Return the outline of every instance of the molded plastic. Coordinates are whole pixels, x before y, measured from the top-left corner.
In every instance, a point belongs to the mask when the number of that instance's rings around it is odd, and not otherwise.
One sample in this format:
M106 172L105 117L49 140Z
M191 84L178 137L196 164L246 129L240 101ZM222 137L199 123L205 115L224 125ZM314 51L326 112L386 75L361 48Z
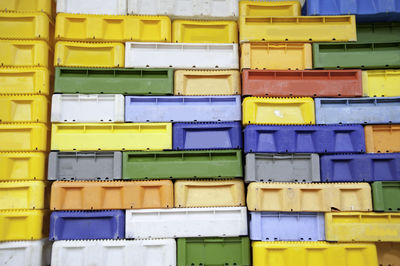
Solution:
M0 265L14 265L45 266L50 265L51 252L52 246L50 242L45 239L40 240L30 241L18 241L6 242L0 243Z
M331 241L352 242L350 241L361 242L376 242L380 241L387 242L400 242L400 213L372 213L351 212L347 213L325 213L326 240Z
M245 182L261 182L265 181L272 182L321 182L320 177L319 154L302 154L298 153L290 154L277 154L255 153L249 153L246 155L245 174Z
M315 183L311 184L303 183L262 183L254 182L249 184L247 196L247 205L249 211L262 211L305 212L320 212L343 211L372 211L372 206L371 189L369 183Z
M400 152L400 125L368 125L364 127L365 131L366 151L369 153L383 153L396 152Z
M400 263L400 243L396 243L392 242L391 243L387 243L377 242L379 243L375 243L377 248L379 265L386 266L395 265L399 265Z
M184 43L149 43L127 42L125 48L125 66L128 68L164 68L187 69L239 69L239 57L238 44L206 44Z
M223 207L246 206L244 186L243 180L239 179L234 179L230 180L179 180L174 183L174 197L175 207Z
M45 180L46 176L45 174L46 160L47 155L42 152L28 152L22 153L6 152L0 152L0 181L6 181L29 180Z
M364 96L375 97L393 97L400 96L400 70L370 70L366 71L363 71L363 84Z
M0 182L0 210L15 210L22 209L26 210L31 209L43 209L48 207L48 202L45 202L45 183L41 181L10 181L8 182Z
M0 6L0 10L3 11L24 12L43 12L47 14L50 18L53 14L53 1L51 0L9 0L5 1L1 1Z
M280 2L276 1L239 1L239 9L240 17L255 16L261 17L268 16L266 17L273 16L285 16L290 17L297 16L301 16L301 5L299 1L284 1Z
M382 98L346 98L342 99L320 98L315 99L315 108L316 124L362 124L373 124L400 123L400 119L399 115L400 109L400 97L386 97Z
M114 68L110 69L88 68L69 68L57 67L55 73L55 84L54 93L96 93L113 94L138 95L173 95L173 69L122 69Z
M172 148L172 123L136 123L134 124L130 123L112 124L108 123L78 124L66 124L53 124L52 128L51 149L63 151L83 151L104 150L108 151L123 150L163 150Z
M56 40L61 41L92 41L105 42L109 41L120 42L130 41L147 42L171 42L171 22L168 17L154 16L135 16L95 15L83 15L62 13L57 15L56 19L55 36Z
M235 96L125 96L125 121L128 122L208 122L241 121L241 97L237 95Z
M373 182L372 185L372 195L373 199L374 211L398 212L400 212L400 182Z
M242 139L242 130L240 122L227 122L223 123L175 123L173 126L173 150L186 150L197 149L201 150L214 149L241 149L243 144Z
M126 210L126 238L172 238L195 237L230 237L243 236L247 235L247 211L246 207L220 207L218 208L189 208L167 209L131 210Z
M118 43L94 43L72 42L58 41L55 46L54 66L83 67L124 67L124 44Z
M49 156L48 171L47 176L48 180L109 180L121 179L122 175L122 152L50 152Z
M365 152L365 143L364 130L361 125L319 125L307 126L297 125L291 126L265 125L248 125L244 130L244 136L245 152L292 153L360 153Z
M199 178L230 178L243 176L242 163L242 154L241 150L209 150L205 151L188 151L144 152L123 152L123 179L130 179L134 180L147 179L170 179Z
M400 154L352 154L350 155L325 155L321 157L321 181L326 182L355 182L392 181L400 181Z
M290 96L299 97L359 97L363 95L361 70L304 70L306 71L286 70L279 71L271 70L244 70L242 76L243 95L256 96L286 97Z
M400 22L392 23L394 22L388 23L360 23L357 19L357 43L366 43L370 42L377 43L383 42L385 43L396 42L400 41ZM400 13L399 18L400 20Z
M305 97L303 98L270 98L248 97L243 100L243 125L254 124L315 124L314 103L314 99Z
M40 95L0 95L0 106L2 107L0 110L0 121L7 123L29 122L36 123L34 122L48 123L48 107L49 103L46 96Z
M181 238L177 240L178 266L193 265L226 265L251 266L251 251L250 242L248 237L238 237L236 238Z
M2 84L0 88L0 94L21 94L44 95L48 95L49 93L50 82L49 73L48 69L39 67L34 67L30 68L0 68L0 83Z
M46 152L47 150L48 140L47 142L48 129L46 125L41 123L22 123L14 124L0 124L0 152L22 152L35 151Z
M243 43L239 46L241 50L240 65L241 70L246 69L260 69L283 70L297 70L312 69L312 51L311 44L307 43L277 43L255 42L250 43Z
M155 239L151 240L102 240L80 241L57 241L53 243L52 260L52 266L94 265L110 266L114 265L127 266L153 266L157 265L162 266L167 266L176 265L176 244L174 239Z
M52 52L49 46L45 41L33 40L0 40L0 49L3 53L0 53L0 65L3 67L42 67L49 68L52 64Z
M117 15L127 15L127 4L126 0L92 0L88 1L72 0L57 0L57 13L88 14L94 14Z
M119 94L90 94L86 95L82 94L54 94L52 97L51 122L74 122L78 123L87 122L124 122L124 96Z
M80 211L58 211L52 212L50 219L50 230L49 239L54 241L63 240L77 240L100 239L121 239L125 238L125 212L122 210L112 210L110 211L88 211L84 212Z
M250 212L250 221L249 223L250 239L254 241L318 241L325 240L324 213L311 213L303 212L295 213L273 212Z

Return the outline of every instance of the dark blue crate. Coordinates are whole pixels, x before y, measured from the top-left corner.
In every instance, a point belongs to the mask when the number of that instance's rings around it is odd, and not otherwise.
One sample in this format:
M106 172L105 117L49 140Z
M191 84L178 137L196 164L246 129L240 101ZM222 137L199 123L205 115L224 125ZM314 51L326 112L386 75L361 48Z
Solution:
M173 127L173 150L209 149L242 149L242 141L241 122L227 122L225 123L176 123Z
M307 0L303 11L308 15L347 15L352 14L356 15L357 22L385 22L400 21L400 0Z
M291 213L279 212L250 212L250 220L249 225L250 235L250 239L254 241L318 241L325 240L325 232L324 213L318 213L296 212Z
M49 240L76 240L99 239L123 239L125 236L125 213L121 210L113 210L109 211L56 211L51 214Z
M289 126L267 125L248 125L244 131L244 149L246 153L252 152L265 153L360 153L365 151L365 141L364 130L361 125L319 125L307 126L295 125Z
M360 182L365 181L369 182L380 181L400 181L400 154L364 154L330 155L321 156L320 166L321 170L321 180L325 182Z

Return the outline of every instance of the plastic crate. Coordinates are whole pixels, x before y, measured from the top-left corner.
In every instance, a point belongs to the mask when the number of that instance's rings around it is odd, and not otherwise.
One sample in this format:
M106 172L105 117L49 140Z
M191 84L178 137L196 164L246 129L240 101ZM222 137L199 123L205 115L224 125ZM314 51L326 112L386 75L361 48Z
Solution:
M76 13L85 14L94 14L115 15L127 15L127 4L126 0L93 0L89 1L71 0L57 0L57 13L67 13L78 14Z
M400 243L388 242L390 243L381 242L377 242L379 243L375 243L377 249L379 266L380 265L387 266L391 265L395 265L400 263Z
M250 238L253 241L318 241L325 240L324 215L323 213L311 213L303 212L295 213L273 212L250 212L250 220L249 224Z
M34 67L30 68L0 68L0 83L2 84L0 88L0 94L4 94L8 95L13 94L21 94L44 95L49 95L50 80L49 73L48 69L39 67Z
M50 265L51 251L52 244L46 239L41 240L27 241L16 241L6 242L0 243L0 265L22 265L39 266L43 266Z
M0 180L3 181L31 180L46 180L45 170L46 164L46 159L47 155L42 152L27 152L23 153L7 152L0 152Z
M255 153L246 153L245 174L245 182L261 182L265 181L272 182L319 182L320 180L319 154L302 154L298 153L292 154L277 154Z
M85 15L61 13L57 15L56 19L55 36L56 40L61 41L73 41L122 42L130 41L147 42L171 42L171 22L168 17L154 16L135 16L95 15Z
M12 124L0 124L0 152L26 152L35 151L46 152L48 148L47 145L48 145L47 141L48 129L46 125L41 123L17 123Z
M62 151L83 151L104 150L108 151L123 150L163 150L172 148L172 123L151 123L137 124L124 123L118 124L102 123L72 124L64 123L66 124L52 124L51 150Z
M352 154L350 155L325 155L321 157L321 181L326 182L358 182L389 181L400 181L400 154Z
M20 122L33 123L37 122L46 123L48 122L48 107L49 103L46 96L40 95L0 95L0 106L3 106L0 110L0 121L4 123L16 123Z
M251 152L286 153L343 153L347 152L356 153L360 153L365 151L365 142L363 128L361 125L331 125L327 126L321 125L310 126L296 125L289 126L267 125L248 125L244 131L244 142L245 146L244 150L246 153Z
M173 95L173 69L130 69L114 68L110 69L88 68L69 68L57 67L55 73L55 82L54 93L94 93L136 95Z
M359 97L363 95L362 82L362 75L360 70L307 70L303 71L289 70L278 71L272 70L244 70L242 74L242 94L245 96L256 96L285 97L289 96L300 97Z
M187 69L238 69L239 65L238 44L205 44L183 43L149 43L127 42L125 48L125 60L127 68L164 68Z
M315 124L314 109L314 102L312 98L272 98L248 97L243 100L243 125L254 124Z
M315 99L315 106L316 124L374 124L400 123L400 118L398 115L400 111L400 97L385 97L383 98L361 98L357 99L353 98L333 99L329 98L319 98Z
M365 131L366 152L371 153L383 153L396 152L400 152L400 125L368 125L364 127Z
M44 209L48 207L47 200L45 202L45 183L41 181L11 181L7 182L0 182L0 210L15 210L22 209L26 210L33 209Z
M0 10L2 11L23 12L43 12L47 14L50 18L53 14L53 1L51 0L9 0L5 1L0 2Z
M372 206L371 189L369 183L315 183L311 184L301 183L260 183L254 182L249 184L247 196L247 206L249 211L266 211L295 212L312 212L351 211L372 211Z
M58 211L52 212L50 219L50 228L49 239L54 241L63 240L78 240L101 239L121 239L125 238L125 212L122 210L112 210L110 211L89 211L85 212L79 211Z
M147 179L160 179L209 178L230 178L243 176L242 163L242 155L241 150L208 150L204 151L188 151L144 152L123 152L123 179L130 179L134 180Z
M90 94L86 95L82 94L54 94L52 97L51 122L74 122L78 123L93 122L93 123L100 122L124 122L124 96L119 94Z
M259 16L257 17L264 16L268 17L277 16L286 16L290 17L297 16L301 16L301 5L299 1L284 1L280 2L276 1L277 2L265 1L239 1L239 12L241 17L253 16Z
M366 71L363 71L363 86L364 96L375 97L396 97L400 96L400 70L370 70Z
M241 96L235 96L151 96L129 96L125 97L125 121L128 122L210 122L241 121Z
M208 150L219 149L242 149L242 130L240 122L226 122L224 123L177 123L173 125L173 150Z
M126 238L133 238L137 239L150 238L172 238L195 237L234 237L247 235L247 211L246 207L220 207L216 208L188 208L166 209L134 210L126 210Z
M33 40L0 40L0 49L3 53L0 53L0 65L3 67L42 67L49 68L52 64L52 52L49 46L45 41Z
M395 42L400 42L400 23L395 23L357 23L357 43L369 43L367 42L378 43L382 42L386 43Z
M255 42L250 43L242 43L240 47L241 51L240 66L241 70L246 69L260 69L283 70L297 70L312 69L312 51L311 44L307 43L277 43Z
M372 195L373 199L374 211L398 212L400 212L400 182L373 182L372 185Z

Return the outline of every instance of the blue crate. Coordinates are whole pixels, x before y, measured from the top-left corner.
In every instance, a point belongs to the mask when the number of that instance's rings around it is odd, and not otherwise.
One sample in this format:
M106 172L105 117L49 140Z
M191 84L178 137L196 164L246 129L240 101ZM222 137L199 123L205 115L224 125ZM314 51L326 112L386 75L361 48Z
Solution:
M276 212L250 212L250 221L249 225L250 235L250 239L254 241L318 241L325 240L325 232L324 213L292 212L294 213Z
M161 96L157 97L145 96L129 96L125 97L125 121L128 122L209 122L232 121L241 121L241 99L239 95L234 96Z
M400 21L400 0L307 0L303 10L303 13L310 16L315 15L323 16L324 15L347 15L352 14L356 15L357 22L385 22Z
M125 236L125 212L121 210L113 210L111 211L58 211L52 212L50 219L50 225L49 240L77 240L100 239L123 239Z
M378 97L376 98L344 98L340 99L328 98L319 98L315 99L316 124L377 124L400 123L400 97Z
M225 123L177 123L173 125L173 149L176 150L209 149L242 149L242 137L241 122L227 122Z
M361 182L365 181L369 182L380 181L400 181L400 154L389 154L363 154L329 155L322 156L320 161L321 175L321 180L325 182Z
M311 153L360 153L365 151L365 139L364 130L361 125L310 125L306 126L298 125L283 126L275 125L248 125L244 131L244 151L247 153Z

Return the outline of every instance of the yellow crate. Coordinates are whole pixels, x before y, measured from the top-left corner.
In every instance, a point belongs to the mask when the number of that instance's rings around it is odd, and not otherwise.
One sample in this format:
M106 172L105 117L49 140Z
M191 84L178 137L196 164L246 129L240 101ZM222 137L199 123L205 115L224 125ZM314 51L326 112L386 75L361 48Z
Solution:
M124 44L118 43L91 43L69 42L57 42L55 48L55 52L54 65L57 66L84 67L124 67L125 51Z
M400 96L400 70L370 70L366 71L363 71L363 88L364 96L375 97L395 97Z
M38 240L45 237L48 237L49 221L49 211L41 210L14 210L12 211L0 211L0 241L6 241L29 240Z
M331 241L352 242L350 241L369 242L376 242L380 241L387 242L400 242L400 213L372 213L351 212L347 213L325 213L325 226L326 240Z
M0 10L3 11L25 12L43 12L47 14L47 15L51 17L53 13L53 0L1 0L0 3Z
M34 41L28 40L24 41L16 40L0 40L0 50L2 51L0 54L0 65L3 67L27 67L36 66L48 68L52 65L52 53L48 44L44 41Z
M171 20L166 16L138 16L94 15L84 15L59 13L56 18L56 25L55 34L56 40L79 41L97 41L102 42L107 41L124 42L128 41L147 42L171 42Z
M42 95L0 95L0 121L5 122L33 122L31 123L37 122L48 123L48 107L49 103L47 97Z
M49 95L49 82L50 84L49 71L45 68L35 67L33 68L0 68L0 94L36 94Z
M212 71L190 70L176 70L174 74L174 95L201 95L205 96L210 95L234 95L241 94L241 90L240 75L239 71L235 70L220 70Z
M172 149L172 123L129 123L113 124L109 123L71 124L66 123L64 124L52 124L51 150L67 151L84 150L88 151L93 150L157 150Z
M0 181L32 180L45 180L46 158L46 154L42 152L13 153L0 152Z
M333 210L346 211L372 211L372 206L371 189L369 183L315 183L311 184L305 183L267 183L255 182L248 185L247 202L249 211L273 211L288 212L292 211L299 212L329 212Z
M5 152L14 152L37 151L47 151L47 139L48 129L46 125L41 123L12 124L0 124L0 151Z
M174 187L175 207L219 207L242 206L246 205L245 199L244 184L243 180L237 179L230 180L179 180L175 182Z
M183 43L238 43L238 27L236 22L232 21L202 21L180 20L175 20L172 24L172 42Z
M241 69L260 69L283 70L297 70L312 69L312 48L310 43L273 43L257 42L259 43L245 43L241 44L241 56L240 61L241 65Z
M39 40L50 41L50 28L53 27L52 23L49 18L45 13L22 13L0 12L0 38L3 39L30 40Z
M240 36L240 42L255 42L259 41L274 42L341 42L356 41L357 37L355 20L355 16L313 16L283 17L271 17L248 16L239 18Z
M253 266L338 266L374 266L378 265L377 253L376 246L371 243L345 243L341 244L335 243L330 243L322 241L314 242L257 242L252 242L253 254Z
M378 255L378 259L379 265L383 265L385 266L389 265L394 266L399 266L400 264L400 243L385 243L379 242L381 243L375 243L376 245Z
M43 209L49 206L45 206L45 183L41 181L11 181L9 182L0 182L0 210L15 209Z
M290 98L272 98L248 97L244 99L242 107L243 109L243 125L252 124L315 124L314 100L308 97Z
M253 16L253 17L278 16L301 16L301 6L299 1L289 1L277 2L255 1L240 1L239 6L239 13L240 17Z

